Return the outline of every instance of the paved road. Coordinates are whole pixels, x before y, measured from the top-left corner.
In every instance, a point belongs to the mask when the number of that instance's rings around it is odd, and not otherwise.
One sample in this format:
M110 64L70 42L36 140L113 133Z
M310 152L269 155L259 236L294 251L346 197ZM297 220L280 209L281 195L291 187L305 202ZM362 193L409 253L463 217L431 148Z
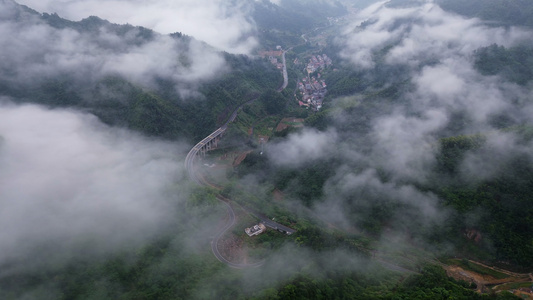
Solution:
M194 163L197 157L198 153L203 146L219 136L220 136L227 130L228 124L234 121L236 117L239 110L245 105L255 100L255 98L239 106L230 116L226 123L209 135L203 139L192 148L187 155L185 161L185 166L191 179L199 185L204 185L205 183L203 179L198 176L196 171L194 167Z
M199 178L196 171L194 167L194 163L197 157L197 155L201 148L212 140L224 133L227 128L227 124L235 119L236 113L234 111L235 116L231 116L229 121L221 127L216 130L208 136L194 146L189 152L185 160L185 166L191 179L196 183L203 186L203 179Z
M257 218L261 220L262 223L266 226L276 230L281 231L288 234L291 234L297 231L284 225L278 223L272 220L265 215L252 209L244 207L245 210Z
M228 230L234 226L236 222L235 214L233 209L229 203L228 203L222 198L216 197L226 205L228 213L229 219L225 226L224 226L214 238L211 243L212 252L218 260L226 264L231 267L240 269L244 268L261 266L265 261L261 261L256 263L250 264L239 264L233 263L224 258L219 251L218 247L218 243L220 239L224 234Z
M227 124L235 119L237 110L232 115L226 124L216 130L211 134L195 145L189 152L185 160L185 166L191 179L198 185L208 185L205 181L196 171L194 163L197 157L197 154L204 145L224 132L227 128ZM222 197L218 196L216 197L226 205L229 219L225 226L216 234L211 243L212 252L218 260L233 268L243 268L260 266L263 262L252 264L240 264L232 263L222 256L218 248L219 241L226 232L235 225L235 214L233 209L230 204L225 201Z
M285 55L288 50L286 50L282 52L283 73L284 82L282 86L278 89L278 92L280 92L284 90L287 87L288 83L288 74L287 70L286 59Z
M189 152L185 160L185 166L190 177L196 184L213 186L206 182L204 178L199 175L195 168L195 163L198 153L203 146L224 133L226 130L229 123L234 121L240 108L245 105L255 100L254 98L238 107L232 114L226 123L194 146ZM225 226L216 234L211 243L212 252L218 260L234 268L239 268L256 267L262 265L263 261L251 264L239 264L233 263L224 258L219 251L218 246L219 241L226 232L235 225L235 214L228 199L226 199L219 195L217 198L225 204L228 210L229 220ZM296 232L294 230L271 220L267 217L257 212L246 209L244 210L260 219L266 226L289 233Z

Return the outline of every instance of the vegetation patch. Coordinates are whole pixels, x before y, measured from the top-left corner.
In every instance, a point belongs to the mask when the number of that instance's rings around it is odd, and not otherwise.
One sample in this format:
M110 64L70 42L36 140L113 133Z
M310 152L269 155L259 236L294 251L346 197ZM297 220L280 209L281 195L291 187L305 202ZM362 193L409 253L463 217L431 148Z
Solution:
M514 282L510 283L507 283L495 286L493 289L493 290L497 291L510 290L524 288L533 288L533 282Z
M463 259L450 259L449 261L448 259L448 264L460 266L462 268L466 270L472 271L482 275L488 275L493 277L497 279L504 279L510 277L509 275L494 270L478 264L469 260Z
M285 118L281 120L281 122L277 125L276 130L276 132L280 132L290 127L303 127L304 125L304 119L298 118Z

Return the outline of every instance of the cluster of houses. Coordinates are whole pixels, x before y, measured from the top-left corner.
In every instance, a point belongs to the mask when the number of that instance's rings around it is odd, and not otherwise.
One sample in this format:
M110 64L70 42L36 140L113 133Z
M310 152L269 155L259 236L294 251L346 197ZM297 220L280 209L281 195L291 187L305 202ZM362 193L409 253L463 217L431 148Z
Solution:
M318 70L323 69L328 66L332 65L332 60L325 54L321 54L323 55L319 55L313 56L311 57L307 66L307 70L308 74L310 74Z
M298 83L298 89L303 99L299 101L299 105L302 106L311 107L315 111L321 110L324 98L327 92L327 86L325 82L321 77L321 73L317 73L317 77L310 77L311 74L315 72L326 68L332 65L332 61L325 53L320 55L314 55L310 58L306 68L308 76Z
M326 54L312 55L303 71L307 71L308 76L297 83L298 85L298 89L302 97L301 100L298 99L300 106L304 106L308 108L312 108L314 111L318 111L322 108L323 100L327 92L327 86L325 82L321 77L320 73L316 73L316 77L310 75L316 72L324 69L332 65L332 61ZM261 57L268 57L269 62L276 66L279 69L283 69L283 64L279 58L283 53L281 46L277 46L275 50L258 52ZM293 62L296 66L300 64L299 58L295 58Z
M298 82L298 88L302 97L302 100L298 102L300 106L312 107L316 111L320 110L322 106L323 100L327 92L327 86L324 80L311 77L312 78L303 78L302 81ZM319 78L320 78L320 74L318 74Z

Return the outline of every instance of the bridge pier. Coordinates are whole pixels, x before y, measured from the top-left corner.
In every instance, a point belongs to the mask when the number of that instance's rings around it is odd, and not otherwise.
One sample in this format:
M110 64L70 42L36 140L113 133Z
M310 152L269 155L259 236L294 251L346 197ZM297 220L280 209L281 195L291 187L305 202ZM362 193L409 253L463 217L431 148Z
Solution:
M194 153L194 155L198 155L205 156L207 152L218 148L218 144L225 129L223 130L219 129L218 132L214 132L217 134L212 138L208 139L206 138L207 141L199 143L199 144L203 145Z

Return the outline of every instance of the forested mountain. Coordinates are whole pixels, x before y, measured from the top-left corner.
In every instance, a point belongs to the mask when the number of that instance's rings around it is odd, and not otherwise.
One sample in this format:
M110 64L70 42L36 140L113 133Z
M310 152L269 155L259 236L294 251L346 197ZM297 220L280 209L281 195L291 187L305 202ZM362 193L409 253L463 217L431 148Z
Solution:
M353 29L324 50L338 61L347 60L351 63L325 75L332 102L328 108L309 117L305 122L316 129L296 133L272 147L265 157L249 156L239 168L240 176L256 176L260 182L274 186L319 213L329 209L332 223L347 224L378 237L389 231L408 232L409 238L422 240L436 247L446 248L447 242L454 245L456 253L473 258L510 262L527 270L533 266L532 209L527 191L532 188L531 121L527 114L533 102L530 96L532 50L530 44L531 31L490 26L447 13L437 6L419 1L392 1L383 6L376 5L361 13L361 19L353 23ZM466 232L479 232L483 239L477 242L465 240ZM490 10L493 4L489 1L477 4ZM459 27L463 35L457 35L449 30ZM291 152L283 152L290 146Z
M273 2L269 0L253 1L251 17L257 26L259 41L262 47L267 48L273 48L279 45L296 45L301 43L301 35L306 33L311 32L317 28L330 25L328 18L333 18L342 16L347 14L347 10L345 6L339 2L335 1L310 1L288 0Z
M73 21L56 13L41 13L11 0L0 0L0 228L0 299L519 299L513 294L532 295L530 274L533 269L533 92L532 12L528 1L498 1L408 0L376 1L282 0L179 2L97 1L60 3L70 8L121 7L131 13L132 6L150 7L161 18L175 18L176 4L199 18L207 16L236 22L223 23L207 18L198 24L217 27L219 34L231 36L228 49L251 49L249 55L227 53L180 31L166 35L144 27L116 24L94 15ZM184 158L193 145L212 133L242 105L215 148L184 167ZM273 50L279 44L286 52L288 87L278 91L283 81L279 57L254 57L258 50ZM267 220L293 229L292 233L270 228L256 236L249 236L244 229ZM247 29L240 31L219 24L237 24ZM323 104L312 106L322 92ZM202 186L189 178L193 171Z
M291 12L279 6L274 4L267 0L256 2L254 8L253 18L258 25L259 26L267 30L293 31L300 32L306 31L309 27L313 26L313 20L300 13L296 12L291 13Z
M481 48L475 51L475 66L483 75L499 75L512 82L522 85L528 84L533 78L533 60L531 54L533 51L533 47L529 45L524 45L508 48L494 44L490 46Z
M533 26L533 22L531 16L533 13L533 5L530 1L524 0L474 0L470 1L448 0L438 0L437 3L445 9L470 17L477 17L486 20L495 22L500 25L510 25Z
M114 24L96 17L90 17L77 22L62 19L56 14L41 14L7 0L3 5L2 23L4 52L11 58L1 63L0 92L18 101L26 101L58 107L76 107L93 113L107 124L125 126L147 134L174 139L179 137L198 138L206 134L222 122L232 108L252 98L265 89L277 89L282 80L274 67L260 60L219 52L205 44L183 34L162 35L142 27ZM37 30L42 33L33 40L31 34ZM18 41L9 40L10 35Z
M297 33L305 33L315 26L327 23L327 17L337 17L346 14L346 9L341 3L337 2L308 1L290 0L284 0L276 4L268 0L263 0L254 2L254 10L252 16L260 29L286 31Z

